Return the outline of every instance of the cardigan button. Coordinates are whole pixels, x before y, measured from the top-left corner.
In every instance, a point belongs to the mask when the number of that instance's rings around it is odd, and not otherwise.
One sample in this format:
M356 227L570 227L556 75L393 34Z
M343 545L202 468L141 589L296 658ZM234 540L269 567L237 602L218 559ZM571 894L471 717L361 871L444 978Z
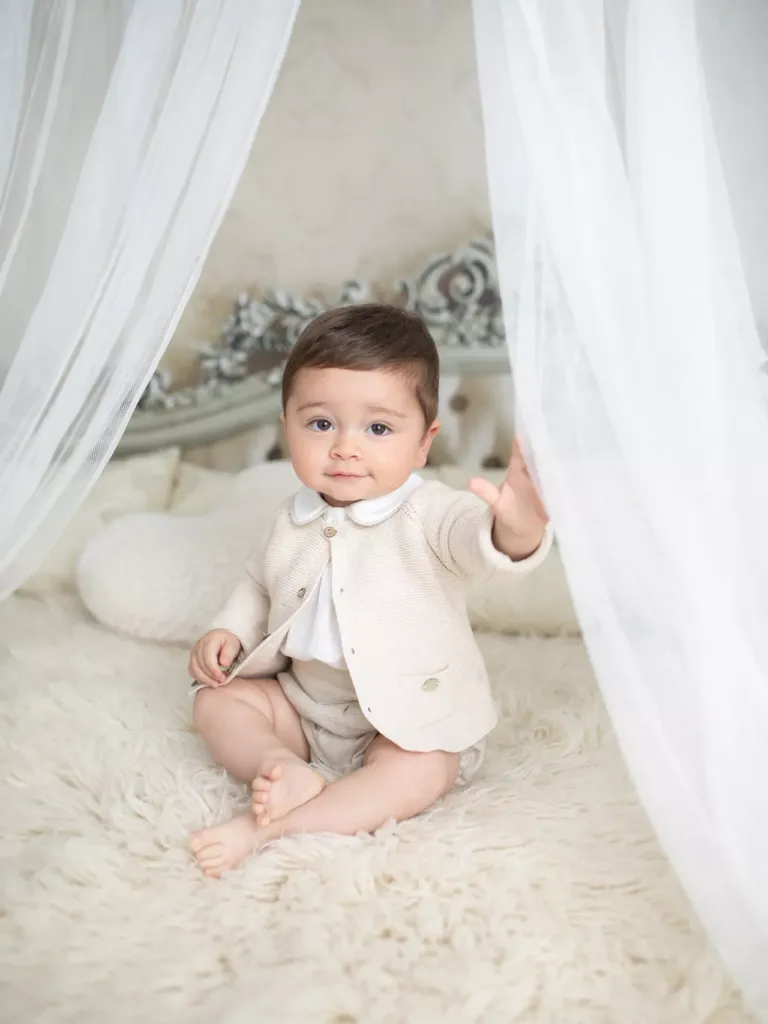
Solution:
M437 689L439 685L439 680L435 678L428 678L422 685L422 690L427 692L431 692Z
M299 599L303 599L306 595L307 591L305 587L301 587L298 592L297 595Z
M336 528L330 526L325 528L323 532L325 537L329 539L333 538L337 533Z

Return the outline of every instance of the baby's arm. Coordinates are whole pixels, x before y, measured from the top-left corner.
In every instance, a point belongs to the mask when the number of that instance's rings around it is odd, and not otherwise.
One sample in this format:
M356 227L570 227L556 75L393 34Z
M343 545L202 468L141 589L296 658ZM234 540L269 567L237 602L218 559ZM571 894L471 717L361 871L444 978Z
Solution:
M248 563L243 577L226 604L209 625L209 630L225 630L237 637L243 649L249 652L262 639L268 618L269 602L265 588L254 573L252 564Z
M476 477L469 481L469 489L487 505L493 515L492 538L495 548L514 561L525 562L540 549L547 536L549 518L529 473L519 444L515 442L504 480L498 488L489 481L481 477Z
M504 480L499 489L483 478L472 478L469 486L474 495L458 493L429 529L425 523L425 530L432 546L441 561L461 577L488 576L499 570L519 573L532 571L545 559L553 543L553 533L548 517L529 475L519 448L516 444Z
M427 530L428 539L441 562L462 578L487 578L500 571L521 574L531 572L543 562L551 549L553 538L552 528L548 523L537 537L523 545L519 555L500 550L495 541L494 518L490 509L468 493L458 493L455 500L432 531Z
M199 682L214 686L221 685L227 681L227 673L242 651L247 653L259 643L264 634L269 612L269 598L261 580L263 560L263 547L247 561L243 577L224 607L210 624L208 630L192 650L189 667L190 675Z

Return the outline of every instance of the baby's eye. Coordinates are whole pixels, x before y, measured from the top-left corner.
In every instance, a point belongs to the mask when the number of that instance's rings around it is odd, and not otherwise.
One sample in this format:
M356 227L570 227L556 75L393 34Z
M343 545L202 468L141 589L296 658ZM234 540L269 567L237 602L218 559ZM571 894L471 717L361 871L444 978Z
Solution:
M383 423L374 423L369 426L368 430L375 436L380 437L387 436L391 431L390 427Z
M322 418L317 418L309 422L309 428L317 432L326 432L333 429L333 427L329 420Z

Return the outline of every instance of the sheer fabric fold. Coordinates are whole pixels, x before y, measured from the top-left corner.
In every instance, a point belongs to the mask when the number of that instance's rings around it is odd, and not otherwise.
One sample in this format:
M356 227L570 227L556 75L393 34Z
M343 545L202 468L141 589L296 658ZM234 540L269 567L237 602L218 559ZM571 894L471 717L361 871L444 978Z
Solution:
M96 4L73 0L10 0L0 5L0 494L0 599L14 589L34 567L102 469L171 336L240 175L284 55L299 0L111 0Z
M520 421L558 536L592 662L639 794L698 913L756 1011L768 1020L768 632L768 425L763 352L757 328L768 292L764 270L768 224L763 183L768 175L763 55L768 38L768 12L750 0L728 5L709 0L612 0L603 8L602 0L474 0L476 39L496 244Z

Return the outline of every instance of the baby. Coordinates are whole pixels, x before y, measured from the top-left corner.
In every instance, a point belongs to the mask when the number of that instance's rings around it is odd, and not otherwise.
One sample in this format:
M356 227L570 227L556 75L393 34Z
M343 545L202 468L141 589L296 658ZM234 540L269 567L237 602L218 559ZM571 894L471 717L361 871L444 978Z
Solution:
M485 668L470 628L463 597L463 581L500 571L525 572L537 567L551 546L551 527L517 448L500 490L482 478L469 482L474 495L421 479L414 471L424 466L437 430L439 359L434 343L422 320L390 306L373 305L339 308L319 316L304 330L288 358L282 383L283 421L293 466L304 487L278 510L270 537L246 564L243 580L192 652L189 670L196 684L194 721L215 760L252 788L251 809L223 825L194 834L189 845L206 875L217 877L278 837L302 833L353 834L419 814L458 784L467 784L480 764L484 739L497 722Z

